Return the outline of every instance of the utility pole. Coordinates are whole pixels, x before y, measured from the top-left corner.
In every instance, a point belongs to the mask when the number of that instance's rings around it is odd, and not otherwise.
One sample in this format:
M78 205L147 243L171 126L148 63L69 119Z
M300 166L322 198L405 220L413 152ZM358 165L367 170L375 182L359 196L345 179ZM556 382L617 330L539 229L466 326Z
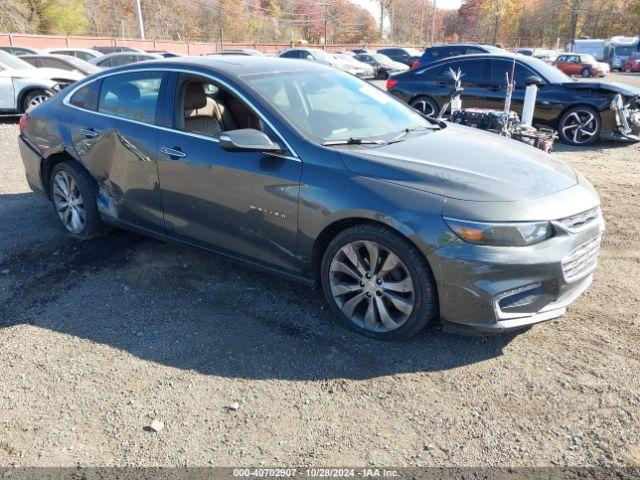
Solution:
M394 40L395 36L394 34L395 16L395 2L394 0L390 0L391 4L390 5L391 10L390 21L390 39L392 44L394 44Z
M142 16L140 0L135 0L136 4L136 10L138 25L140 37L141 39L145 39L144 25Z
M328 3L325 3L325 7L324 28L324 35L323 50L326 50L327 41L328 23Z
M380 4L380 43L384 45L383 25L384 27L384 4L385 0L379 0Z
M437 1L433 0L433 5L431 23L431 37L430 42L432 46L434 44L435 32L435 25L436 5Z
M422 0L421 3L420 15L419 32L419 40L418 42L421 47L423 43L423 42L424 14L424 9L425 5L424 4L424 0Z
M578 16L578 12L580 8L580 0L573 0L573 3L571 13L571 17L569 31L569 39L571 47L571 51L575 50L574 49L575 40L577 27Z

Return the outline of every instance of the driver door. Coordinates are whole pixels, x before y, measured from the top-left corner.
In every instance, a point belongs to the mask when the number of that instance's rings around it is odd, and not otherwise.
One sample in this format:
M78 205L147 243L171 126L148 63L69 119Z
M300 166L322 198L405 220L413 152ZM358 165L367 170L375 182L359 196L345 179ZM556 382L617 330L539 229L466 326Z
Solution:
M249 104L209 78L188 74L176 74L174 92L169 99L167 116L170 120L171 129L162 134L158 150L158 167L166 232L171 237L254 261L265 263L289 270L296 270L297 209L302 163L298 158L290 155L250 151L234 152L224 150L219 143L220 134L225 131L243 128L254 128L262 131L282 146L281 140Z

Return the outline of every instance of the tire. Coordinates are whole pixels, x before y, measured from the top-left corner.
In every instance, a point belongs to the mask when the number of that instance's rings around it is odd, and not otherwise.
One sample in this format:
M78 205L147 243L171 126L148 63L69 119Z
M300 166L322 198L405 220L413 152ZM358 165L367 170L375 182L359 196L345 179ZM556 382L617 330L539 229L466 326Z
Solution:
M86 240L107 234L111 230L102 221L98 211L96 198L97 194L97 187L94 181L84 168L74 161L65 161L56 165L51 172L49 187L53 208L65 229L69 235L79 240ZM64 188L65 182L73 198L69 203L69 197ZM73 201L72 207L64 208L65 200L67 205Z
M581 75L583 78L587 78L592 76L592 73L590 69L588 68L583 68L581 72Z
M420 96L415 98L410 102L410 106L418 111L423 114L428 116L437 117L440 112L440 108L437 103L431 97L425 96Z
M39 89L30 92L24 97L22 105L22 112L26 112L30 108L32 108L39 105L48 99L51 95L44 90Z
M586 106L578 106L570 109L563 114L558 124L558 130L561 141L566 144L576 146L583 146L592 144L598 140L601 132L601 121L600 114L593 108Z
M329 244L323 256L320 272L323 292L330 309L350 329L368 337L380 340L400 340L409 338L419 332L436 316L438 309L435 281L427 262L416 247L396 232L383 226L367 224L351 227L338 234ZM373 247L378 249L374 256L374 269L369 264ZM355 264L349 258L358 259ZM369 269L373 275L367 277ZM351 255L347 256L350 249Z

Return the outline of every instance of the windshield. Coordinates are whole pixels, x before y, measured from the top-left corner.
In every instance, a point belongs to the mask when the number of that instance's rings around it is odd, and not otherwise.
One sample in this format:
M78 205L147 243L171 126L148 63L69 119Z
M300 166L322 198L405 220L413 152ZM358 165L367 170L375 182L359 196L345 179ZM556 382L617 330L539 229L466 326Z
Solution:
M547 63L542 60L532 57L526 57L525 63L533 68L544 78L548 81L552 83L564 83L573 81L574 80L562 72L557 68Z
M370 56L374 58L377 61L382 64L388 64L392 62L387 56L380 54L371 54Z
M423 53L414 48L406 48L407 53L412 56L421 56L422 54Z
M596 61L594 57L591 55L585 54L581 56L581 58L583 63L596 63Z
M618 56L627 56L627 57L637 50L637 47L633 45L621 46L619 45L615 47L615 54Z
M246 76L245 80L260 94L295 128L306 137L317 143L354 139L370 139L388 141L396 137L407 129L426 128L437 128L410 107L392 97L378 88L351 75L338 71L315 71L313 72L285 72L277 74Z
M13 69L30 69L35 67L28 63L12 55L5 51L0 50L0 62L7 67Z
M317 59L329 62L332 60L332 56L324 51L319 49L309 49L309 52Z

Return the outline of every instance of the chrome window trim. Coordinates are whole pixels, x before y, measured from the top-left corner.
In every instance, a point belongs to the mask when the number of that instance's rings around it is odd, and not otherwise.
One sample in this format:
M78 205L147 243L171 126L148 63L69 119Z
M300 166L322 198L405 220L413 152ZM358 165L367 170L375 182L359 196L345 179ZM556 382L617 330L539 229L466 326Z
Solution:
M169 72L186 73L208 78L224 87L236 95L250 107L273 131L284 144L292 155L283 155L282 157L294 160L301 161L299 156L283 136L275 127L248 98L234 87L212 74L186 68L161 67L163 68L134 68L123 70L116 72L108 72L98 74L90 80L74 86L72 90L63 98L62 102L65 106L85 112L102 116L108 118L116 118L120 120L136 124L152 127L160 130L178 133L219 143L219 139L199 134L153 124L138 121L113 115L103 113L78 107L70 103L70 99L79 89L96 81L112 76L131 73L148 72Z

